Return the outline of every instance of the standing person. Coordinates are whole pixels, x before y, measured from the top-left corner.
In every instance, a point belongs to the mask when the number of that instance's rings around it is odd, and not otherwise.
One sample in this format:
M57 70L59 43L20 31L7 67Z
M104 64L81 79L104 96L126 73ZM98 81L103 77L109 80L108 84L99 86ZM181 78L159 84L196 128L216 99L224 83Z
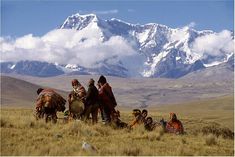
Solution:
M98 101L98 91L94 84L96 82L92 79L90 79L88 85L88 89L87 94L85 98L85 104L86 108L85 115L85 119L86 121L89 117L91 113L92 117L92 122L93 124L98 122L98 117L97 119L98 114L98 110L99 106Z
M112 91L112 90L111 86L107 83L106 78L102 75L101 75L98 81L98 84L101 86L99 90L99 95L103 109L103 114L105 122L106 123L110 123L111 121L111 117L115 112L115 108L117 105L116 100Z
M72 90L68 96L68 100L69 106L70 115L74 118L77 116L75 115L72 113L71 112L71 103L75 100L81 100L84 104L85 102L86 91L85 89L80 83L77 79L73 79L71 83L72 83L73 91Z

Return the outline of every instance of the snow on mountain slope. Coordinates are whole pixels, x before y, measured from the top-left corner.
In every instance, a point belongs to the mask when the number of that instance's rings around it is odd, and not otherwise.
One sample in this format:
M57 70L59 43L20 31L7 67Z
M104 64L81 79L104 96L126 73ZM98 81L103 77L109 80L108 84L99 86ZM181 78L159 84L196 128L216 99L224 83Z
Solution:
M197 31L189 26L178 28L171 28L164 25L154 23L150 23L143 25L133 24L114 18L106 20L100 18L94 14L81 15L77 13L68 17L60 27L56 30L48 33L41 38L46 44L52 45L50 49L52 52L59 46L62 50L57 50L62 52L56 52L55 57L47 62L55 62L53 68L51 64L43 62L43 68L49 65L53 75L66 74L101 74L118 76L123 77L162 77L177 78L185 75L193 71L221 64L227 62L230 56L234 54L232 47L234 42L232 32L224 31L217 33L209 30ZM12 62L6 63L2 62L2 72L8 72L23 73L37 75L33 72L26 72L25 66L23 71L15 67L18 62ZM36 65L29 61L23 63L30 66ZM44 76L44 71L38 75ZM50 73L47 67L45 72ZM35 69L36 68L29 68L28 71ZM45 74L46 77L52 74ZM49 55L53 56L54 52Z

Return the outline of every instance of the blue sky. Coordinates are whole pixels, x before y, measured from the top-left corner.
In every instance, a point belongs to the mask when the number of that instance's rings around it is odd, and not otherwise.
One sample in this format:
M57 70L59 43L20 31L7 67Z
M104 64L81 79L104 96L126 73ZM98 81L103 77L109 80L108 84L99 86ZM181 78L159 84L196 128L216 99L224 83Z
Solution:
M133 1L123 1L125 0L117 1L87 1L80 1L76 0L70 1L58 1L54 0L49 1L41 0L27 1L1 0L1 36L19 37L31 33L36 36L41 36L53 29L54 29L61 25L66 18L70 15L79 12L80 14L95 13L100 17L104 19L109 19L115 17L131 23L145 24L150 22L163 24L172 27L172 28L181 27L193 22L195 23L195 29L199 30L210 29L219 32L224 29L233 30L234 17L233 13L234 9L234 4L233 0L205 1L180 1L176 0L166 1L155 0L149 1L145 0Z

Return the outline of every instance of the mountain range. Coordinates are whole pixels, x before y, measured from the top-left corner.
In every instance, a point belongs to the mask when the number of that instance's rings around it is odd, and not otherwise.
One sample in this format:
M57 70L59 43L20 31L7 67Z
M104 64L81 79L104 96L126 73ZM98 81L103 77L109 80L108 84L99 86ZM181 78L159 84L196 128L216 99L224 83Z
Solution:
M189 26L187 26L180 28L171 28L164 25L153 23L149 23L144 25L136 24L132 24L113 18L109 20L105 20L100 18L94 14L81 15L77 13L68 17L57 29L62 30L75 30L81 34L79 43L86 45L86 41L94 38L102 43L109 41L115 37L119 37L125 41L131 48L135 52L134 56L119 57L119 54L114 54L96 63L99 66L85 66L78 63L74 64L69 63L65 64L57 63L51 63L43 61L31 60L23 60L15 62L13 61L1 62L1 73L14 73L18 74L45 77L55 76L64 74L69 75L86 75L93 74L100 75L100 74L112 76L125 77L153 77L178 78L197 70L207 69L216 66L220 66L224 64L228 64L228 66L224 66L232 72L234 71L234 52L228 52L224 53L223 50L217 55L209 53L202 53L195 51L193 45L198 38L204 37L210 35L216 35L217 33L210 30L197 31ZM89 35L85 32L95 32ZM120 49L120 53L125 53Z

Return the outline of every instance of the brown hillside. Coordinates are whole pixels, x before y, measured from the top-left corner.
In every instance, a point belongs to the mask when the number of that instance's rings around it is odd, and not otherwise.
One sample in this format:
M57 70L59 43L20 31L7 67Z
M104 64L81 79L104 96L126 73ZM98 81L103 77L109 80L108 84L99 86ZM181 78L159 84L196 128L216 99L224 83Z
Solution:
M18 79L7 76L1 76L1 106L4 107L8 106L27 107L31 107L35 104L34 103L37 96L36 90L41 87L41 86L30 83L23 80ZM63 91L55 90L59 93L62 94L63 97L66 98L67 93Z

